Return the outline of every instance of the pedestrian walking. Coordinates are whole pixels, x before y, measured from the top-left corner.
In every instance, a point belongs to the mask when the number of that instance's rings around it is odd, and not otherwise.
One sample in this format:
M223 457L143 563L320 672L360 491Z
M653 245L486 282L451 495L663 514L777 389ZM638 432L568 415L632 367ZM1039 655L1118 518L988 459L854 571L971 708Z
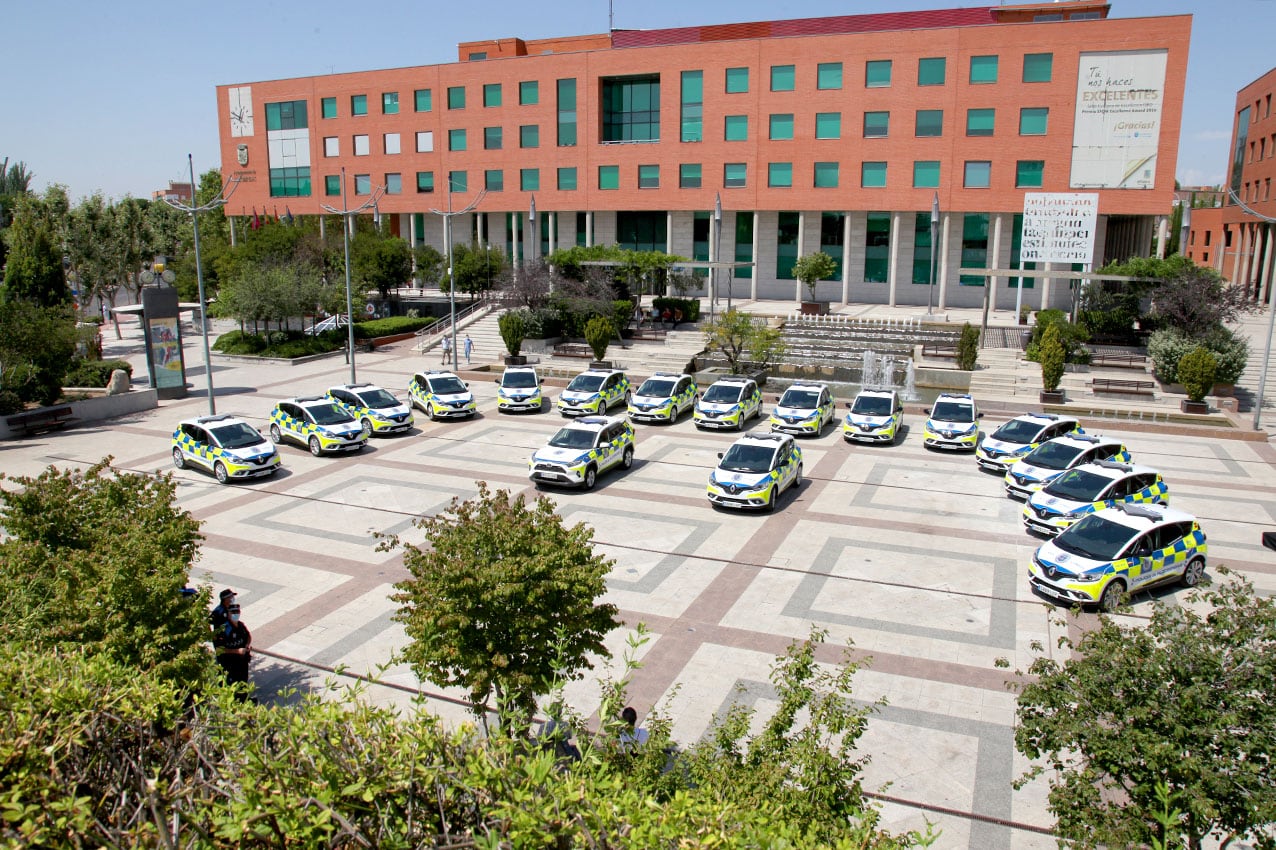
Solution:
M442 353L442 363L447 364L449 357L451 342L449 336L445 335L442 339L441 349Z
M647 742L649 737L649 731L637 725L637 714L635 708L626 705L621 714L623 725L619 735L619 741L622 751L631 752Z
M251 633L241 621L241 607L233 603L226 606L227 622L214 634L213 643L217 653L216 660L225 673L227 683L233 686L244 685L242 689L237 689L236 698L242 701L248 698L248 673L251 656Z
M237 596L232 589L228 588L222 590L219 596L219 604L210 612L210 625L214 631L224 626L228 620L228 607L236 603Z
M467 334L464 341L464 354L467 362L467 366L470 365L473 348L473 344L469 335Z

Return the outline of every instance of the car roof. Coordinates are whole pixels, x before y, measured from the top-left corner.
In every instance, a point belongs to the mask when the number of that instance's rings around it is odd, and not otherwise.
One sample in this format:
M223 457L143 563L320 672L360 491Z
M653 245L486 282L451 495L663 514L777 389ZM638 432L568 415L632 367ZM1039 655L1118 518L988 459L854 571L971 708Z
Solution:
M1186 512L1173 508L1149 504L1132 504L1124 503L1112 508L1105 508L1097 511L1095 515L1140 532L1148 530L1162 524L1173 522L1196 522L1196 517Z
M1083 471L1113 480L1117 480L1130 476L1150 473L1159 475L1159 471L1151 467L1129 463L1121 463L1109 460L1090 461L1074 468Z
M333 404L332 399L326 396L302 396L283 399L278 403L285 403L285 402L297 404L303 406L320 402L324 403Z
M536 372L536 368L532 366L506 366L503 373L529 372L534 373Z
M743 384L754 381L754 379L743 376L727 376L718 379L713 383L718 384Z
M937 402L947 400L957 402L966 402L973 403L974 401L972 394L944 393L940 393L935 400Z
M627 418L620 416L585 416L567 422L562 425L563 428L596 431L608 426L614 425L620 423L627 423Z
M686 373L679 373L658 371L649 376L652 378L665 378L680 379L686 377L692 377Z
M1029 412L1017 416L1007 421L1031 421L1041 424L1045 424L1059 422L1075 422L1079 421L1075 417L1067 416L1062 416L1058 414L1041 412Z
M871 397L884 397L891 398L897 396L897 391L893 389L862 389L856 397L866 396Z
M734 444L745 444L752 443L773 446L777 446L787 442L793 442L793 438L791 435L779 433L765 433L761 434L747 433L736 440Z
M418 372L415 374L419 377L429 378L450 377L458 377L455 373L449 370L428 370L423 372Z
M609 376L613 374L623 374L623 370L615 369L589 368L579 373L578 376L583 375L590 375Z
M382 389L379 385L368 382L338 385L329 388L329 391L339 389L357 392L379 389Z
M797 389L820 390L827 389L827 385L821 382L805 381L795 381L786 389Z
M213 427L221 425L244 422L243 418L230 414L221 414L210 416L194 417L181 420L178 425L185 425L189 424L198 425L204 427Z
M1053 439L1047 442L1054 443L1067 443L1083 447L1087 447L1099 445L1118 445L1122 442L1118 439L1096 434L1068 434Z

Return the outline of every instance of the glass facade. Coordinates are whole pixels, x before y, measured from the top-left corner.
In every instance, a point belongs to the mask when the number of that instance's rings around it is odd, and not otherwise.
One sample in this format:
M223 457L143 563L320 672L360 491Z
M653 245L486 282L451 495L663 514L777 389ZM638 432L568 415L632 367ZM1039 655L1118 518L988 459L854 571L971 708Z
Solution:
M432 89L417 89L414 93L414 107L416 112L428 112L432 111Z
M845 229L846 217L844 213L837 213L823 212L821 216L821 227L820 250L834 260L836 270L823 280L838 280L842 277Z
M500 83L483 84L483 105L487 108L500 107L502 104L502 87Z
M999 57L995 55L970 56L969 80L970 84L989 84L997 82Z
M890 233L890 214L886 212L869 212L867 216L865 243L864 282L885 283L889 279Z
M827 113L817 113L815 123L815 139L839 139L841 131L841 112L829 112Z
M913 259L912 284L930 284L931 266L931 251L932 243L929 212L920 212L915 215L913 234Z
M466 105L466 94L464 86L456 86L447 88L447 105L449 110L457 110L464 109Z
M530 192L540 190L539 168L525 168L520 170L520 187L521 191Z
M748 135L748 117L745 115L728 115L724 117L724 137L725 141L747 141Z
M323 119L337 118L337 98L333 97L326 97L321 99L321 114Z
M815 188L837 188L839 181L839 162L834 161L832 162L818 162L814 163L814 170L813 183Z
M435 184L434 179L434 173L431 171L418 171L416 175L417 193L433 193Z
M524 81L519 83L519 105L534 105L539 103L539 85L538 81Z
M776 263L776 278L780 280L794 280L793 269L799 254L800 213L796 212L779 212L777 224Z
M602 80L602 142L660 141L660 79L658 75L640 77L606 78Z
M1044 82L1050 82L1052 78L1053 54L1049 53L1024 54L1023 71L1023 82L1027 83Z
M562 191L569 191L577 189L578 184L577 171L576 167L561 167L557 169L557 188Z
M484 187L487 192L498 192L503 191L504 186L503 181L503 170L499 169L490 169L484 171Z
M747 163L724 163L724 175L723 182L724 188L744 188L747 184Z
M768 187L773 188L791 188L793 184L792 179L792 175L793 171L791 162L773 162L768 164Z
M308 128L307 111L307 103L303 100L266 104L266 123L268 131L300 129Z
M1044 161L1017 161L1016 166L1016 188L1043 188Z
M354 95L350 97L351 105L351 115L360 116L367 114L367 96L362 94L360 95Z
M638 188L643 189L655 189L660 187L660 166L656 164L638 165Z
M753 263L753 238L754 230L753 226L754 218L752 213L742 212L737 212L735 223L735 251L734 260L738 263ZM751 264L746 266L738 266L731 272L734 278L752 279L753 271Z
M946 57L931 57L929 58L922 58L918 60L918 86L943 86L946 81Z
M616 213L617 243L623 249L639 251L656 251L665 252L667 248L667 220L665 211L620 211Z
M382 94L382 113L387 115L392 114L399 114L399 97L398 92L386 92Z
M866 188L885 188L887 177L887 161L864 161L861 167L861 187Z
M771 67L770 81L771 79L770 90L774 92L783 91L793 91L795 87L795 65L778 65Z
M864 113L863 126L863 138L886 138L889 133L889 123L890 113L886 111L873 111Z
M486 127L484 130L484 150L500 150L503 146L503 129L500 127Z
M577 142L577 87L575 78L557 80L557 146L575 146Z
M843 67L841 62L832 62L817 64L817 89L824 90L840 90L843 86Z
M702 181L702 168L701 164L681 164L679 168L679 188L700 188Z
M967 161L964 165L964 176L963 187L968 188L990 188L991 166L991 161Z
M929 110L916 110L915 127L915 136L920 137L940 137L943 133L943 110L929 109Z
M684 71L681 76L680 133L680 142L699 142L703 140L703 71Z
M961 264L962 268L987 268L989 217L988 213L966 213L963 217L963 226ZM959 284L963 286L984 286L986 278L982 276L964 275L959 277Z
M520 127L520 148L526 149L539 147L539 125L524 125Z
M598 167L598 188L601 190L614 190L619 189L619 166L615 165L604 165Z
M792 140L794 136L794 118L793 114L771 114L769 121L769 138L772 140Z
M940 177L940 161L915 161L913 171L913 187L918 188L938 188Z

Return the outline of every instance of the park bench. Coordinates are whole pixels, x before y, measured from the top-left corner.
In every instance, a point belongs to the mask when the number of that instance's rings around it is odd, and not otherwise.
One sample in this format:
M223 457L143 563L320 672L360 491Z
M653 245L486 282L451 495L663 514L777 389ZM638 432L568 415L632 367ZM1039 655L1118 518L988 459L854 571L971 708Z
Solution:
M594 355L592 350L588 344L582 343L560 343L554 347L552 356L588 359L594 359Z
M923 356L947 357L957 358L957 345L948 343L924 343L922 347L922 352Z
M21 432L23 436L29 436L49 430L60 429L74 420L72 407L68 405L41 408L6 417L6 424L11 431Z
M1090 366L1108 366L1145 369L1146 365L1146 356L1140 353L1117 350L1107 350L1099 348L1090 348Z
M1146 381L1102 378L1094 378L1091 382L1092 393L1106 392L1153 396L1155 383L1151 381Z

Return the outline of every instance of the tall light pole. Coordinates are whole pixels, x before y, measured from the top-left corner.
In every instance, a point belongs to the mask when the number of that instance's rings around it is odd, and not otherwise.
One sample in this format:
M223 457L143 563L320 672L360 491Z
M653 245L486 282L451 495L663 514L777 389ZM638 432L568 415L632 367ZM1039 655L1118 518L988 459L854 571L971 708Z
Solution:
M524 257L525 261L534 261L539 254L539 241L537 237L538 224L535 197L534 192L530 198L529 208L528 231L529 237L528 246L524 253Z
M216 415L213 378L208 340L207 307L202 272L198 223L198 213L220 207L226 204L238 185L238 178L233 178L229 181L230 191L224 185L221 192L206 204L195 206L196 185L193 169L193 156L188 153L188 164L191 184L191 205L184 205L165 196L164 201L172 207L181 211L189 213L192 217L193 234L199 304L199 315L209 411L209 416Z
M351 287L350 236L352 217L370 208L375 208L385 187L381 186L374 189L368 201L353 209L348 208L345 167L341 168L342 210L326 204L321 205L322 209L328 213L341 216L343 230L348 338L348 349L350 372L350 384L357 383L356 372L354 338L354 328Z
M462 209L454 211L452 201L453 179L450 173L446 176L448 205L446 211L431 208L430 213L444 217L444 228L448 278L449 283L450 321L451 346L450 351L454 363L456 363L456 312L452 228L452 217L464 214L476 209L486 195L486 189L479 192L474 199Z
M933 199L930 217L930 237L931 241L930 260L930 278L928 290L928 305L927 316L932 315L933 311L934 290L937 268L938 231L940 215L938 193L936 192Z
M715 193L714 219L715 225L715 237L714 256L716 264L721 262L720 250L723 214L720 193ZM713 266L710 271L710 276L712 292L711 304L716 301L717 293L716 281L717 267ZM727 310L731 310L731 292L730 287L731 279L728 275Z

